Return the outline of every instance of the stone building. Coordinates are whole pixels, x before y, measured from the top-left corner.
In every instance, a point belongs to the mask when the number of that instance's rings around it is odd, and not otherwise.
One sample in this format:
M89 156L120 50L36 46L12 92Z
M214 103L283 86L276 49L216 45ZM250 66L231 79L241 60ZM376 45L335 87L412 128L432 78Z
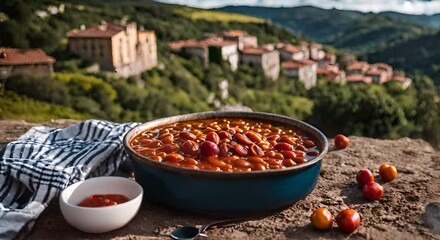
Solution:
M298 47L306 49L308 49L309 53L309 59L316 61L318 61L324 58L326 53L325 52L323 49L321 44L312 42L311 43L307 42L301 42Z
M283 72L286 76L290 77L297 78L303 83L306 89L309 89L315 86L316 86L317 80L317 64L315 61L309 60L295 61L297 60L289 60L282 63Z
M280 66L280 61L279 52L276 50L269 50L264 48L258 47L247 47L249 48L244 48L241 52L240 62L245 65L262 68L266 77L273 79L271 80L276 80L279 78Z
M368 70L370 67L370 66L367 62L361 61L355 61L346 66L346 69L347 75L358 74L365 74Z
M220 63L218 62L224 61L228 62L230 65L232 70L234 71L238 68L239 56L238 48L236 43L232 41L227 41L221 38L216 37L212 37L201 41L208 46L209 54L209 60L215 62Z
M406 77L404 73L394 72L392 77L387 81L392 82L397 82L401 84L402 88L402 89L406 89L411 85L412 81L410 78Z
M386 71L373 66L366 71L365 76L369 76L372 77L372 81L375 83L381 84L385 83L389 79Z
M202 61L204 66L207 67L210 61L218 63L225 61L229 63L233 71L237 69L239 60L239 55L236 43L231 41L226 41L221 38L214 36L208 38L200 41L194 40L187 40L175 41L169 42L168 46L172 52L177 53L185 57L199 57Z
M67 35L69 43L69 50L84 59L93 61L98 63L101 69L105 71L115 71L120 75L125 77L139 74L144 71L155 67L158 61L157 56L157 49L156 36L153 31L139 31L135 22L130 23L122 22L120 23L107 23L81 30L70 30Z
M327 65L323 67L320 67L318 63L317 74L322 76L328 81L333 82L337 82L343 84L347 83L346 82L346 78L345 71L341 70L338 65Z
M237 46L239 50L243 50L244 48L251 47L257 47L258 45L257 37L249 34L247 32L238 30L228 30L230 31L225 31L220 34L220 35L224 40L228 41L232 41L237 43Z
M43 77L51 75L53 72L53 64L55 61L55 59L47 55L43 50L39 49L26 49L4 48L0 48L0 79L5 79L17 75L25 75L35 77Z
M388 80L390 80L393 76L393 67L391 65L384 63L374 63L373 66L374 67L381 71L385 72L386 78Z
M196 57L200 58L204 67L207 67L209 63L209 53L207 45L195 40L190 39L192 40L187 40L173 41L168 43L168 47L170 48L171 52L182 55L182 56L187 58Z
M318 66L320 67L324 67L330 65L335 65L336 63L336 55L328 53L325 53L324 58L320 59L318 62Z
M294 60L301 61L309 58L309 53L307 49L302 48L294 46L290 44L284 44L280 43L275 45L275 49L276 49L280 52L280 56L282 60Z

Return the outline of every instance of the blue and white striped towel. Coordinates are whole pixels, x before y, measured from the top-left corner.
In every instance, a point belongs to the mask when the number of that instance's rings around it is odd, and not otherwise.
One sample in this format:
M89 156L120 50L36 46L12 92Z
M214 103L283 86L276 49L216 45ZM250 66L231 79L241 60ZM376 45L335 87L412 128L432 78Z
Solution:
M126 131L139 124L131 123L120 124L97 120L87 120L70 126L64 129L57 129L46 127L35 127L31 129L17 140L8 144L0 156L0 239L12 239L22 231L27 231L32 227L33 223L51 200L60 193L60 191L69 185L86 178L114 174L127 157L122 147L122 139Z

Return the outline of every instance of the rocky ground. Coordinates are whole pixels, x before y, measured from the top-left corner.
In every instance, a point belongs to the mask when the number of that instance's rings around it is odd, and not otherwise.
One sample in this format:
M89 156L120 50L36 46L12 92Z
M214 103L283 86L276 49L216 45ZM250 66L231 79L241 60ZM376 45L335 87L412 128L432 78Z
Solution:
M383 140L350 136L351 145L345 150L335 150L332 143L330 151L324 159L317 187L308 197L298 202L289 208L272 214L261 219L244 222L227 228L212 229L207 231L208 239L377 239L440 239L440 152L435 150L425 141L406 138L395 140ZM68 225L63 218L59 209L58 199L55 199L37 220L33 229L26 239L147 239L168 238L168 233L180 225L200 225L219 219L212 216L202 215L178 211L145 201L136 217L126 227L104 234L89 234L81 232ZM336 225L329 231L317 231L311 227L309 217L315 208L326 207L335 215L341 210L347 208L356 209L361 215L362 220L360 229L350 235L340 232ZM355 181L355 175L361 168L369 168L375 175L376 180L384 186L385 194L381 201L366 201ZM18 121L0 121L0 144L4 144L15 139L34 124ZM397 167L399 174L395 181L387 183L381 182L377 172L381 163L391 163ZM73 122L59 120L42 124L61 128Z

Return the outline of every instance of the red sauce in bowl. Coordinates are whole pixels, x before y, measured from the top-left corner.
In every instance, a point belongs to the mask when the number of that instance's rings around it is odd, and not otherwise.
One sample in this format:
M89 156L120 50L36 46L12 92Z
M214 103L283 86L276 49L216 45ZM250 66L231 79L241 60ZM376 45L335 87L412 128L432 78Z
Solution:
M129 201L130 199L124 195L120 194L94 194L96 195L91 195L78 204L78 206L85 207L102 207L115 205L123 203Z

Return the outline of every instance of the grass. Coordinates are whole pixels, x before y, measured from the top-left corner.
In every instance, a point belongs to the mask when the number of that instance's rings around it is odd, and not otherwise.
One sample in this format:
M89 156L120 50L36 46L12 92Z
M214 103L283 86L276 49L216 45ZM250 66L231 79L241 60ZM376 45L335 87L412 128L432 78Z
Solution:
M231 22L252 23L263 23L264 19L239 14L222 12L218 11L208 10L203 10L185 7L175 9L175 12L179 14L189 18L195 21L198 20L203 20L213 22L218 22L227 23Z
M0 90L0 120L11 119L17 119L24 120L28 122L39 122L48 121L54 119L75 119L82 120L92 118L94 117L89 115L79 113L70 108L51 104L39 101L34 100L15 93L10 91L4 91Z

